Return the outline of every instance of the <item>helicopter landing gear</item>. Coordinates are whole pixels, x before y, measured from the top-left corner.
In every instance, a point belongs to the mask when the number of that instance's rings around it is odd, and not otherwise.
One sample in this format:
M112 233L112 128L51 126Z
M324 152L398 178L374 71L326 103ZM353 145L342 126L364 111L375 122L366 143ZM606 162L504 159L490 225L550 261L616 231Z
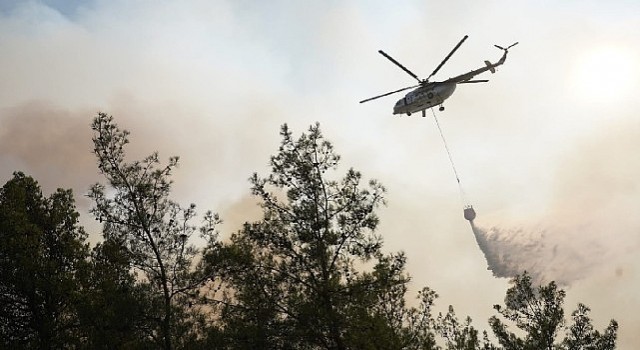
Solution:
M411 113L409 112L407 112L407 116L411 116Z
M439 112L440 110L441 112L445 110L445 107L444 106L440 106L439 108Z

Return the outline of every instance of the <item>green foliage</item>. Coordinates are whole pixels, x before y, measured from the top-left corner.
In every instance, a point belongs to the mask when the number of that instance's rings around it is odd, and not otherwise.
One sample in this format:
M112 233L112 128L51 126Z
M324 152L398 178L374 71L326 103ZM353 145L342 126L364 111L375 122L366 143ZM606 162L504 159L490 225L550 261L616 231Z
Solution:
M515 323L517 327L526 333L526 337L522 339L507 331L507 326L495 316L490 319L490 324L501 345L506 349L529 349L533 350L554 349L554 344L557 333L564 324L564 311L562 307L565 295L564 290L559 290L554 282L546 286L541 286L536 289L532 286L531 277L525 273L514 278L512 282L513 286L508 289L505 299L505 308L495 304L494 308L505 318Z
M350 168L342 179L332 179L330 175L336 168L340 159L329 142L325 140L317 124L296 140L285 124L281 130L282 141L278 153L271 158L271 173L263 178L255 174L251 177L252 193L260 199L264 218L255 223L247 223L241 231L233 235L230 244L210 250L206 258L210 266L215 266L234 292L224 300L222 319L235 348L355 349L400 348L409 343L421 343L426 350L432 346L432 336L422 316L429 311L433 295L425 291L426 304L420 310L406 308L403 300L409 278L404 271L406 260L403 254L382 254L382 238L374 232L379 222L375 210L384 203L384 187L373 180L363 187L361 174Z
M130 271L130 263L128 251L120 244L113 240L105 240L94 248L91 257L89 268L84 279L83 293L78 306L81 326L86 340L85 348L94 349L149 349L154 348L153 343L148 340L152 331L149 326L149 315L153 314L151 306L147 301L147 291L144 285L137 284L135 277Z
M85 242L86 234L77 224L78 216L71 191L59 189L48 198L44 197L36 181L18 171L0 190L0 306L0 347L5 348L71 348L78 345L77 314L76 306L79 296L79 280L86 263L88 248Z
M435 327L437 334L441 336L445 341L447 350L494 350L498 348L490 343L487 332L483 332L481 340L479 331L473 327L471 318L467 317L464 322L460 322L455 314L454 308L451 305L446 315L440 314L435 322Z
M95 155L109 186L95 184L88 195L95 201L91 211L103 224L104 239L90 252L76 212L71 191L59 189L49 197L44 197L36 181L19 172L0 189L0 306L0 348L41 349L289 349L604 350L615 350L618 325L613 319L602 333L594 329L587 306L580 304L571 315L570 324L566 327L563 307L565 292L554 283L534 288L527 273L514 278L502 306L493 306L499 314L488 321L500 347L492 344L487 333L473 328L470 317L460 322L452 308L434 318L431 311L437 294L427 287L418 293L417 307L406 301L409 280L404 253L383 253L381 236L376 233L378 222L377 209L384 204L385 188L374 180L364 184L360 173L352 169L336 177L339 158L316 124L295 140L286 125L282 126L280 151L270 159L271 171L265 178L254 174L250 179L252 192L259 200L264 215L260 221L247 223L224 244L217 240L218 216L208 211L199 229L191 223L196 215L194 204L184 208L170 199L171 175L179 160L175 156L162 166L156 152L140 161L127 162L124 151L129 133L118 128L111 117L100 113L93 123ZM197 230L208 244L201 252L188 242Z
M520 337L514 333L508 331L508 327L495 315L489 321L491 327L500 344L507 350L538 350L542 349L555 350L594 350L615 349L615 344L618 326L616 321L612 320L604 333L595 331L588 316L589 308L582 304L578 304L578 309L572 313L573 324L568 327L566 337L559 342L557 338L565 323L563 305L566 293L553 282L545 286L533 287L530 276L526 273L515 277L512 281L513 286L508 289L505 299L505 307L495 305L494 307L504 318L515 323L516 327L523 331L526 336Z
M592 322L589 316L590 309L580 302L577 309L572 314L573 324L568 328L566 337L563 343L565 350L611 350L615 349L618 325L615 320L611 320L608 326L602 334L593 328Z
M147 283L149 300L155 313L148 316L155 325L155 330L150 333L151 338L158 340L158 346L168 349L174 348L174 338L193 336L178 322L189 321L187 316L179 321L176 316L185 314L186 299L206 282L206 277L193 272L191 266L198 249L187 242L197 228L190 223L196 214L194 204L184 207L169 199L172 184L171 175L178 162L178 157L171 157L166 165L161 165L156 152L140 161L126 162L124 148L129 143L127 131L119 129L110 116L100 113L92 123L94 152L98 160L98 167L109 183L109 188L99 184L92 186L89 195L95 202L91 211L104 225L103 232L105 239L117 242L125 249L131 266L137 274L139 282ZM218 220L215 215L209 213L205 226L201 231L209 242L217 240L214 227Z

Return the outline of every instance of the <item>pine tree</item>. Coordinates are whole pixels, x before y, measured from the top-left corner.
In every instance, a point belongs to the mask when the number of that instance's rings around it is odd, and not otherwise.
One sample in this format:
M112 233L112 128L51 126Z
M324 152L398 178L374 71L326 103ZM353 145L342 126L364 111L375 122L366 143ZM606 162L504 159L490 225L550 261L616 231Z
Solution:
M0 306L0 348L49 349L72 348L79 345L79 335L77 327L77 304L81 290L81 280L89 253L85 231L78 224L78 215L71 190L59 189L49 197L44 197L38 184L34 179L20 172L16 172L11 179L0 190Z
M282 140L278 153L270 159L271 173L264 178L254 174L250 179L253 194L260 200L264 218L256 222L245 224L244 228L232 236L231 243L211 252L206 258L210 265L219 267L233 293L226 299L222 317L234 348L289 349L334 349L413 348L428 349L433 346L433 334L429 328L429 312L435 293L425 290L423 308L407 308L404 302L408 277L405 271L406 258L403 253L383 254L382 237L375 232L379 221L375 210L384 204L385 188L374 179L362 185L362 174L352 169L347 170L346 175L338 179L331 176L337 169L340 158L329 141L325 140L317 123L295 140L286 124L281 129Z
M138 274L138 281L148 284L151 309L155 314L146 316L155 321L157 331L150 334L164 350L171 350L184 338L194 337L189 328L178 323L189 321L188 310L189 300L208 279L192 270L192 261L198 251L188 240L197 229L191 222L196 213L194 204L184 207L169 198L172 183L171 175L178 163L178 157L171 157L166 165L161 165L158 154L154 153L139 161L126 162L124 148L129 143L127 130L120 130L111 117L101 112L92 123L94 150L100 171L108 181L109 187L99 184L92 186L89 196L95 201L91 211L104 226L103 231L105 239L119 242L127 250L133 270ZM205 239L212 242L216 240L215 226L219 221L216 215L207 212L201 231Z

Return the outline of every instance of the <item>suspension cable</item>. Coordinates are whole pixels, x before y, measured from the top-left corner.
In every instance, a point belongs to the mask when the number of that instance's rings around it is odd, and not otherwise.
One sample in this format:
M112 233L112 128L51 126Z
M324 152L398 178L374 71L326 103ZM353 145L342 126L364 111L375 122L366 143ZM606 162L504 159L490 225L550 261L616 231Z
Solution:
M432 113L439 132L449 159L459 188L461 199L465 208L469 207L470 205L465 192L463 188L456 168L454 163L453 158L445 138L438 120L434 110L431 108Z

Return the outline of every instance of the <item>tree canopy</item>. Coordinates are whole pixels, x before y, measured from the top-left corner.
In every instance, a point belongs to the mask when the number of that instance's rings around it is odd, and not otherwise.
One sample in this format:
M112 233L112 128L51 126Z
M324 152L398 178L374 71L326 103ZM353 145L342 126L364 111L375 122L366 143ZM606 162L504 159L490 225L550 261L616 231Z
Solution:
M343 177L335 175L340 159L330 142L325 140L317 123L296 140L286 124L281 129L282 140L277 154L270 158L271 172L264 178L255 173L250 179L252 192L259 199L264 218L256 222L248 223L231 237L231 242L206 257L213 269L221 269L234 293L223 313L226 329L234 329L231 336L236 345L243 348L323 348L330 349L405 348L411 343L426 349L433 346L432 333L427 330L429 322L418 323L420 318L427 319L433 294L426 293L427 304L423 310L406 308L404 298L409 278L405 271L406 258L403 253L384 254L382 250L382 237L375 231L379 221L375 210L384 204L385 188L373 179L363 185L362 174L350 168Z
M504 318L514 323L516 327L524 332L524 336L520 336L508 330L508 325L502 322L498 316L491 317L489 321L491 327L501 346L506 350L535 350L545 349L552 350L556 349L579 350L596 349L600 350L614 349L618 326L616 320L611 320L609 325L602 334L594 330L589 316L589 308L582 304L572 314L572 324L567 328L564 328L565 321L563 304L566 293L562 290L552 281L547 285L535 287L531 282L531 278L526 272L512 279L512 286L507 291L505 299L505 306L495 305L494 309ZM558 336L566 329L565 337L561 340Z
M78 224L78 216L71 191L59 189L49 197L44 197L38 184L35 180L21 172L16 172L0 191L0 306L0 339L3 348L67 348L76 344L77 326L78 287L88 252L85 232Z
M316 124L296 138L286 124L282 126L280 146L270 160L268 174L254 173L249 179L250 189L262 211L261 219L246 224L223 241L216 231L221 218L209 211L198 220L195 204L183 206L171 199L172 176L179 159L171 156L164 165L155 151L141 160L127 160L128 131L119 128L112 117L100 112L92 123L94 150L100 172L107 182L90 187L89 197L94 201L90 211L102 225L102 239L90 250L86 232L79 224L72 191L59 189L46 198L35 179L16 171L0 190L0 306L0 348L49 349L306 349L584 350L615 350L618 325L613 319L602 332L594 328L587 305L579 304L567 320L564 306L565 292L554 283L535 287L526 272L513 278L502 305L494 305L497 314L487 321L492 334L475 327L469 316L460 320L451 305L446 313L433 314L436 292L424 286L416 296L409 294L411 279L406 270L407 258L403 252L385 252L382 234L378 232L379 212L385 205L386 189L376 180L365 180L360 171L341 167L341 158ZM199 234L205 243L197 247L191 238Z
M179 325L176 316L188 312L186 300L204 284L206 278L192 270L193 259L197 252L197 248L189 243L189 239L197 229L191 222L196 214L194 204L184 207L169 198L172 183L171 176L174 169L178 164L178 157L171 157L166 165L161 165L157 151L142 160L127 162L125 148L128 143L128 131L120 129L110 116L100 112L92 123L94 152L98 161L98 168L108 181L109 187L99 184L92 186L89 194L95 204L91 211L104 226L103 232L105 239L114 242L123 248L131 268L137 273L140 280L146 282L149 290L148 296L153 307L149 309L149 319L154 320L158 329L149 334L166 350L172 349L177 341L183 341L195 335L189 333L189 329ZM210 241L215 241L217 216L208 212L200 232Z

